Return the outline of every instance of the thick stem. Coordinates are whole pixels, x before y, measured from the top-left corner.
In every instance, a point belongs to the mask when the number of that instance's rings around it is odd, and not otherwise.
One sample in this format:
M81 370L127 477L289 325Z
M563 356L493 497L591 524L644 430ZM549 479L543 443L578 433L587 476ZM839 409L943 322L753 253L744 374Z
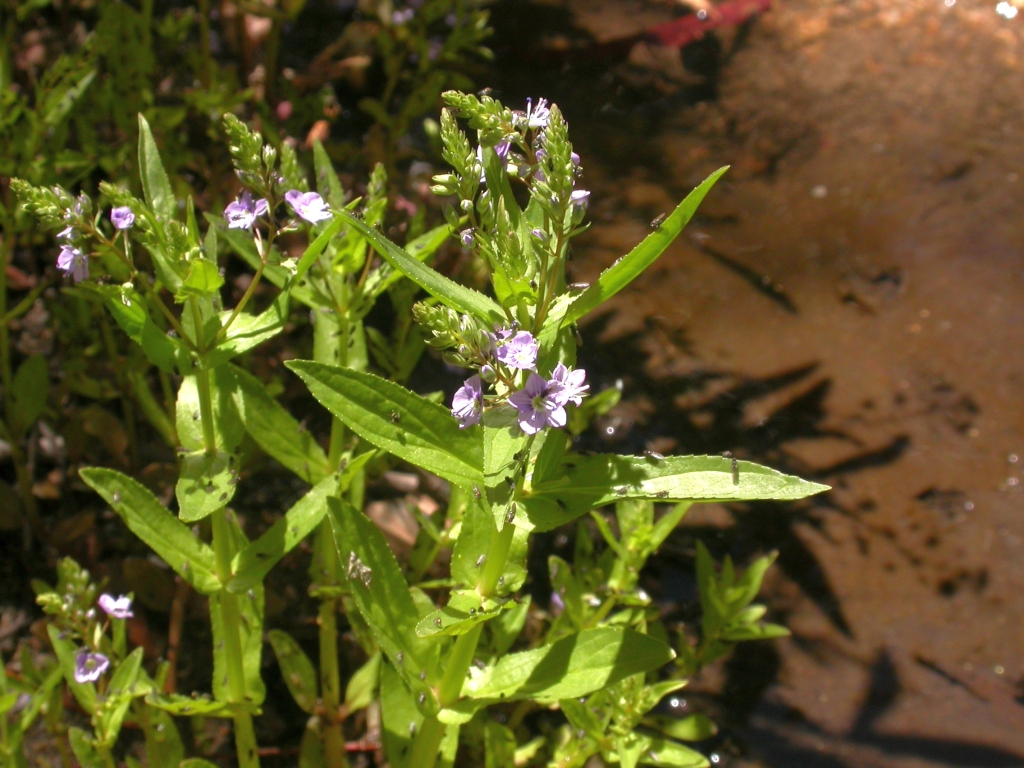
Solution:
M458 637L449 657L448 665L439 687L438 692L441 707L449 707L459 699L464 682L475 653L482 632L483 624L479 622L468 632Z
M340 675L338 661L337 634L337 597L329 597L322 600L319 610L320 696L325 713L322 719L321 733L323 744L326 768L344 768L348 765L344 743L344 738L338 718L340 703ZM337 554L333 541L333 531L326 517L320 524L317 534L321 539L318 551L322 559L322 585L332 587L337 585Z
M220 601L224 638L224 652L227 665L229 700L233 703L242 704L246 702L243 656L240 633L241 618L237 596L225 589L220 592ZM231 576L232 553L226 509L219 509L212 514L213 541L218 578L225 584ZM259 768L259 761L254 730L250 713L246 711L234 715L236 753L240 768Z
M515 530L514 523L506 522L501 531L492 539L477 589L480 595L485 598L491 596L498 584L505 567Z
M418 768L435 768L440 746L445 733L445 726L435 718L427 718L423 722L413 741L412 752L408 765Z

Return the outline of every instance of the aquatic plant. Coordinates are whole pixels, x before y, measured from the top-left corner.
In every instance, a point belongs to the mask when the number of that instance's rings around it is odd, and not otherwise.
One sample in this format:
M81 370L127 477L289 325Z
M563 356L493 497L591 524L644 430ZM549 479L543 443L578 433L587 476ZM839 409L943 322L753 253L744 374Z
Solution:
M624 765L703 766L708 761L681 741L707 736L709 722L668 723L650 714L659 701L737 642L784 635L754 602L772 556L762 557L739 576L728 559L719 574L705 549L698 549L697 570L703 614L700 641L671 636L637 579L644 565L695 502L802 498L825 488L758 465L719 456L628 456L575 453L568 427L594 397L576 360L575 323L642 274L677 236L724 169L702 183L642 242L587 286L566 284L570 242L584 230L589 193L580 187L582 168L559 108L541 101L519 113L490 98L448 91L440 123L445 158L453 170L435 178L434 192L447 198L445 225L400 247L381 234L385 176L377 170L364 200L348 200L322 147L315 146L317 191L311 191L291 149L276 149L230 114L223 123L243 193L218 217L207 214L204 234L190 198L179 205L146 120L140 117L139 159L144 199L108 184L101 190L116 214L101 216L88 196L15 182L25 208L76 246L91 267L73 289L98 295L116 323L156 368L182 382L163 416L180 461L174 513L140 482L114 468L86 468L79 474L162 560L210 601L214 665L210 699L133 688L128 702L166 715L232 718L239 766L259 763L253 719L267 694L261 671L265 576L304 537L315 534L311 592L319 599L320 674L293 638L275 629L268 636L294 700L310 715L299 764L346 766L343 722L359 708L380 707L383 752L394 768L452 765L461 745L489 766L545 758L554 766L579 766L596 753ZM448 509L420 517L420 539L405 573L376 525L364 512L366 467L384 453L449 483ZM286 363L333 417L326 451L243 365L244 355L283 331L293 302L306 306L314 320L313 359ZM244 436L313 487L259 538L249 540L230 506L245 467ZM599 555L587 535L579 535L574 564L551 557L552 610L543 612L522 594L531 537L587 517L596 525L607 548ZM423 330L389 341L363 327L369 309L403 277L429 294L407 312ZM472 371L448 407L401 384L422 351L424 339L450 363ZM424 262L450 236L473 251L490 275L492 296L457 283ZM61 665L68 687L104 683L106 658L118 678L130 658L92 637L84 654ZM96 713L92 735L76 730L70 746L86 767L109 764L112 728ZM369 660L341 689L337 642L338 610L343 610ZM256 270L233 309L222 306L221 242ZM538 708L558 709L566 724L520 745L514 728ZM310 244L297 259L277 250L281 235L306 230ZM280 289L271 304L252 312L257 287L264 279ZM448 577L425 582L424 575L450 549ZM110 693L96 689L94 712L121 711ZM392 379L370 372L370 347L375 357ZM111 595L100 607L125 610ZM601 508L614 506L615 529ZM475 147L458 120L476 131ZM524 633L531 612L538 626Z

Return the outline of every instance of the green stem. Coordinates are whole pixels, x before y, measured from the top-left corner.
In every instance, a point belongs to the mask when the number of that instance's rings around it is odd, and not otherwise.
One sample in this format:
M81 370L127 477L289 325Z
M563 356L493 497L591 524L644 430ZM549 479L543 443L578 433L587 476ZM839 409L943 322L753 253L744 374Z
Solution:
M325 715L322 720L321 733L323 741L325 764L328 768L345 768L348 764L341 725L338 718L340 703L340 679L337 642L337 597L322 599L319 610L320 680L320 693ZM318 533L321 539L321 555L325 581L331 586L337 585L337 555L333 540L333 533L329 522L326 518L321 522Z
M485 560L484 567L477 588L480 595L485 598L491 596L498 585L506 564L514 533L515 527L513 523L506 522L503 528L492 540Z
M447 668L438 689L439 700L442 708L451 706L459 699L464 682L472 661L482 632L483 623L478 623L468 632L459 636L450 654Z
M224 639L224 652L226 661L230 702L243 705L246 701L243 655L240 633L241 616L236 595L224 589L220 591L220 601ZM234 729L236 752L240 768L260 768L254 729L250 712L242 711L234 716ZM225 583L230 579L232 553L226 509L219 509L212 514L213 541L218 579Z
M427 718L423 722L413 741L412 751L408 765L418 768L435 768L440 746L445 733L445 726L435 718Z

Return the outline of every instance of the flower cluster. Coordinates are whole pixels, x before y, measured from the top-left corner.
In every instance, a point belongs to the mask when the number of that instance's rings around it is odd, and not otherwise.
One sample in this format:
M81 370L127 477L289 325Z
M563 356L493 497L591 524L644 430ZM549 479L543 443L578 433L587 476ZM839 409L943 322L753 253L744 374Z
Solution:
M80 245L82 238L81 228L88 225L85 220L92 205L83 194L64 217L66 226L57 235L57 239L63 241L55 266L67 277L71 277L76 284L90 277L88 256ZM129 206L119 206L113 208L110 213L111 223L117 231L124 231L134 226L135 214Z
M111 662L108 656L98 651L87 648L82 648L76 653L75 660L74 679L81 684L95 682L110 668ZM131 607L132 601L131 597L122 595L116 598L109 594L103 593L98 599L99 606L110 618L123 620L134 616Z
M531 333L504 328L490 335L492 356L491 361L480 366L480 373L469 378L455 394L452 403L452 414L464 428L480 423L485 406L484 384L500 380L512 389L519 370L525 372L527 377L524 385L510 394L506 401L518 410L518 424L525 434L533 435L548 426L564 427L567 417L565 406L570 403L580 405L589 388L585 383L586 373L581 369L570 369L558 362L549 379L544 378L535 371L539 354L539 344Z

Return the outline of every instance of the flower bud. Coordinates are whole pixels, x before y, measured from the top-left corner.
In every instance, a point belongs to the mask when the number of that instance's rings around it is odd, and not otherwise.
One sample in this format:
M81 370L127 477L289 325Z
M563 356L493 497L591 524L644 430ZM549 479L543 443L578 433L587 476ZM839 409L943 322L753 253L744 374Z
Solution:
M445 205L443 209L443 214L448 225L454 229L459 226L459 217L454 208L450 205Z
M467 228L460 233L460 239L464 247L468 248L473 246L475 239L473 228Z
M490 365L485 364L480 369L479 374L482 380L489 384L494 382L496 379L496 370Z

